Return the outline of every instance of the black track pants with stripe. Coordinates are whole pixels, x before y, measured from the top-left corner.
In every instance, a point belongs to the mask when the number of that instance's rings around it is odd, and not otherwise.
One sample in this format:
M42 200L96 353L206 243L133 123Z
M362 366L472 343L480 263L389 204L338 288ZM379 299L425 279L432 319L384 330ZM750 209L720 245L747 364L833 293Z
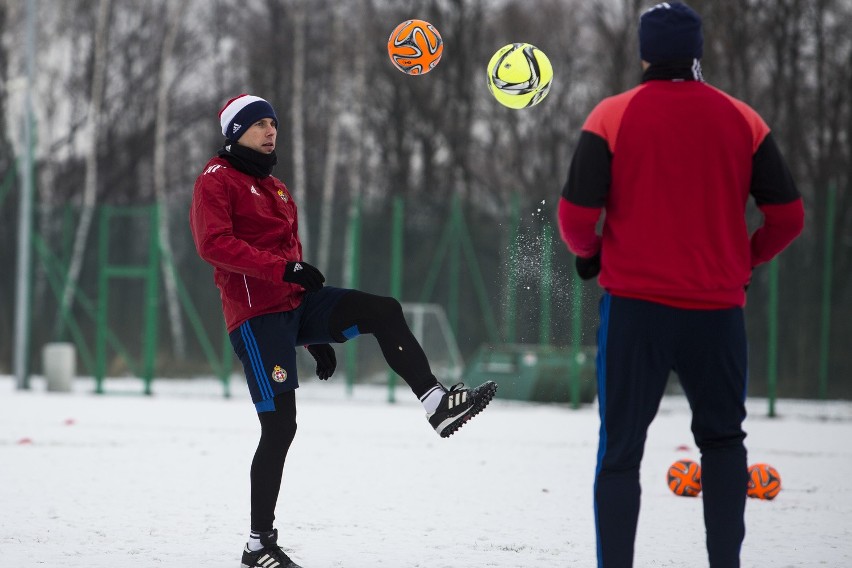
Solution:
M701 454L703 500L708 552L711 567L735 568L739 566L739 552L744 536L744 512L747 484L747 468L742 423L746 415L747 348L743 312L741 308L713 310L686 310L655 303L605 294L601 300L597 363L598 391L601 422L594 492L598 564L599 568L620 568L633 566L634 543L640 504L639 472L647 431L658 409L670 372L677 374L692 410L692 432Z

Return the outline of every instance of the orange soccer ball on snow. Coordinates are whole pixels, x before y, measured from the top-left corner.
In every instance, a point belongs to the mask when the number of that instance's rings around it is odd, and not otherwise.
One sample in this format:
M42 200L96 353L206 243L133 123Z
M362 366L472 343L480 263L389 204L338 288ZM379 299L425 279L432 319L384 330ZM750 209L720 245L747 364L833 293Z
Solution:
M686 459L675 461L668 469L667 478L668 485L672 492L681 496L697 496L701 491L701 469L699 464L692 460Z
M394 29L389 38L387 46L390 59L396 68L409 75L421 75L429 72L437 65L441 58L443 50L443 42L441 36L435 27L423 20L417 19L411 19L401 23Z
M748 471L748 486L747 493L748 497L769 500L774 499L781 490L781 478L779 473L773 466L763 463L760 463L749 466Z

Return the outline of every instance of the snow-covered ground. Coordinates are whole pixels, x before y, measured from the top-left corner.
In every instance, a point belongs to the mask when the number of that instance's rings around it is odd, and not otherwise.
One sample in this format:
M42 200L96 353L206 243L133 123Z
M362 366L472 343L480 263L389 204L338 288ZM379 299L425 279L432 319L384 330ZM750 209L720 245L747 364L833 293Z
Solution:
M309 382L297 392L299 430L287 462L277 521L281 543L304 568L475 568L542 568L596 565L591 494L597 441L597 414L594 405L574 411L566 407L495 400L487 410L446 441L429 429L419 404L407 390L398 389L398 403L388 405L384 388L358 386L350 398L340 381L327 383ZM244 386L235 380L233 398L224 399L215 381L154 381L154 397L117 392L142 390L138 381L107 381L107 395L92 395L92 381L77 379L72 393L49 393L37 377L30 391L16 391L11 377L0 377L0 564L1 568L43 565L60 568L122 568L162 566L236 568L248 528L248 470L260 427ZM783 477L783 490L774 501L748 500L747 536L742 555L744 567L852 567L852 402L777 401L778 418L768 419L766 400L751 400L747 422L749 462L769 462ZM689 412L683 398L667 396L649 434L642 472L643 501L636 547L636 566L706 567L700 498L675 497L666 487L664 474L673 460L698 457L689 430Z

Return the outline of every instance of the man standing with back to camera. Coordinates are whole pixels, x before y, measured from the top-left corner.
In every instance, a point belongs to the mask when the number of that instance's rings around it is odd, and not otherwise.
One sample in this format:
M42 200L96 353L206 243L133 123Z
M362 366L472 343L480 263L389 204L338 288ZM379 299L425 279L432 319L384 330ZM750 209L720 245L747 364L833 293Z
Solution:
M647 431L658 409L670 371L676 372L692 410L692 431L701 453L704 518L709 561L712 568L737 568L745 532L744 515L747 485L747 462L742 425L746 415L747 349L743 309L753 267L771 260L803 230L803 202L767 125L752 108L702 81L700 62L704 46L700 16L683 3L667 2L655 6L640 16L639 45L644 74L640 86L601 101L585 120L557 211L562 238L576 257L576 270L585 280L597 276L604 293L600 303L597 366L600 431L594 494L598 566L608 568L632 567L640 500L639 472ZM763 225L750 236L744 215L750 195L763 215ZM596 235L596 224L605 210L602 235Z
M448 390L438 382L421 347L408 326L398 300L354 290L324 286L325 279L319 269L303 261L298 229L297 208L286 186L271 173L277 161L275 152L278 122L274 108L263 98L244 94L229 100L218 114L225 144L203 169L195 184L190 216L191 228L198 254L214 267L214 279L220 291L226 324L234 350L242 362L261 428L260 440L251 465L251 528L242 556L242 568L301 568L278 546L278 531L273 526L285 459L296 432L296 347L304 345L316 361L316 376L325 381L336 371L336 356L330 343L342 343L361 334L373 334L389 366L405 380L423 405L429 423L441 437L448 437L488 405L497 388L491 381L469 390L460 383Z

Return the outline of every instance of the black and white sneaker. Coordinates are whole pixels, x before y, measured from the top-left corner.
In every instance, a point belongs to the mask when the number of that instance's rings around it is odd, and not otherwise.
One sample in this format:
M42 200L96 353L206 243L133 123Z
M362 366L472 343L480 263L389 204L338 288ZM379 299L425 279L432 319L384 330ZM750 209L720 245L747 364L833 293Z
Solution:
M277 545L277 540L278 532L275 528L273 531L260 533L260 541L264 548L257 551L250 551L247 544L245 547L242 555L241 568L302 568L291 560L287 554Z
M463 383L458 383L445 392L436 410L427 416L430 423L437 433L444 438L448 437L457 431L466 422L479 413L488 405L494 396L498 386L492 380L472 389L465 389Z

